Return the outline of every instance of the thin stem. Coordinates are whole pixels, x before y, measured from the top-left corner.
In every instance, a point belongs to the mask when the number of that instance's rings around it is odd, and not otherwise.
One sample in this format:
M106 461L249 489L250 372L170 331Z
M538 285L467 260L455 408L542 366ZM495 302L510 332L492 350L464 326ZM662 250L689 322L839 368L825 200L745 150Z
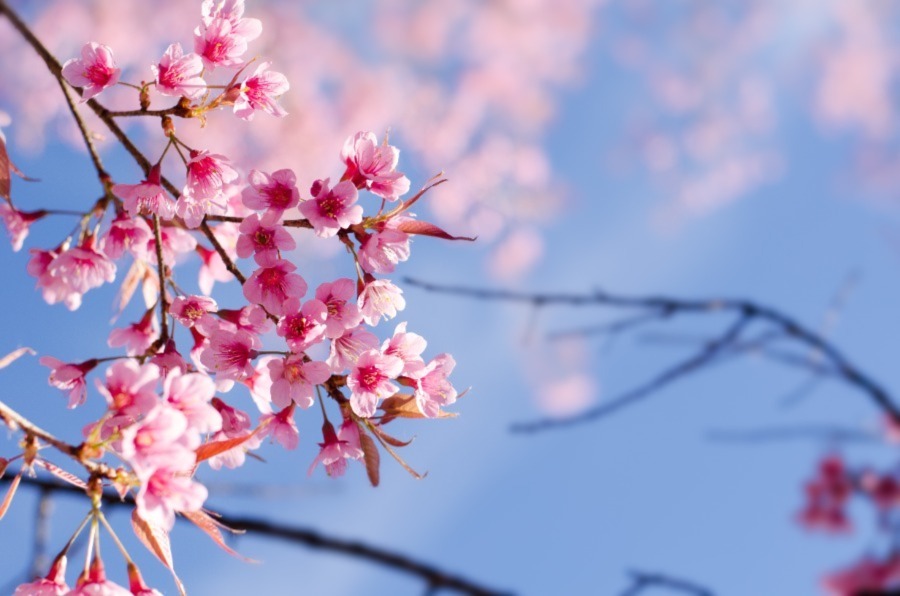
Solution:
M28 420L0 400L0 419L11 427L20 429L28 436L35 437L54 447L59 452L72 458L85 468L88 472L109 478L115 478L115 472L104 464L84 459L82 449L84 445L73 446L57 438L50 433L40 428Z
M168 304L166 298L165 284L166 282L166 268L163 256L159 214L153 214L153 230L154 234L159 281L159 301L161 321L161 334L159 340L160 345L164 345L169 338L168 319Z
M102 513L98 512L97 516L112 538L127 564L132 564L133 562L124 546Z
M105 192L109 192L110 178L103 165L92 138L80 114L77 109L76 105L66 84L62 78L57 77L57 81L63 93L70 111L78 127L97 173L98 178Z

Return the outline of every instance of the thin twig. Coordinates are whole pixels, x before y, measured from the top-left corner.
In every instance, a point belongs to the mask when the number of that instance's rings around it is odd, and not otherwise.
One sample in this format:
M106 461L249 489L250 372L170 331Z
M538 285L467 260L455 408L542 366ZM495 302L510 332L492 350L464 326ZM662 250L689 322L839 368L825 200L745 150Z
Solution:
M601 307L636 309L673 315L735 312L749 320L765 322L787 337L819 353L833 371L835 377L864 394L878 407L896 421L900 423L900 410L887 390L871 377L862 372L835 346L818 334L789 316L769 306L743 299L686 300L660 296L630 296L610 294L599 290L591 294L541 293L530 293L437 284L406 278L405 283L429 291L462 296L474 299L522 303L536 306ZM606 405L570 419L550 421L544 426L550 427L577 422L583 417L596 418L602 410L609 408L611 404ZM667 371L662 377L680 374L677 366L675 371ZM646 386L635 391L642 393L657 387Z
M658 573L651 573L639 571L630 571L632 583L621 593L621 596L635 596L651 588L661 588L693 595L696 596L715 596L712 591L694 582Z
M573 417L561 418L546 418L531 422L514 424L511 428L512 432L529 433L536 432L583 423L607 416L656 392L677 379L695 371L712 361L724 347L735 341L737 337L750 321L749 317L741 315L722 336L706 345L692 356L665 370L649 381L633 389L614 399L582 412Z
M83 445L75 446L63 441L29 421L2 401L0 401L0 419L13 429L19 429L27 436L37 437L53 447L58 451L76 461L90 473L110 478L115 476L114 472L105 464L92 461L83 457L82 449Z
M95 168L99 180L105 192L109 191L110 177L103 166L101 159L88 129L78 110L76 105L66 84L62 79L56 78L65 98L71 114L78 127Z

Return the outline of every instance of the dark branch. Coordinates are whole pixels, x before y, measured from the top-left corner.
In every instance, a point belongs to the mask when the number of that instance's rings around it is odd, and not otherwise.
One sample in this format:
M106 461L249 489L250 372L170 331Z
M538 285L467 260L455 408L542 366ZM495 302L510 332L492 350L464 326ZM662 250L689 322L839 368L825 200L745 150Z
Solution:
M230 528L251 532L255 535L281 539L290 542L358 558L421 578L430 587L453 590L474 596L500 596L513 594L483 587L465 578L441 570L431 565L391 551L360 542L327 536L315 530L288 526L260 519L227 515L223 514L215 519ZM21 486L37 487L43 494L54 493L84 495L84 489L38 478L22 477ZM134 507L134 500L128 496L123 502L116 493L108 492L102 496L105 505L115 507ZM9 483L11 479L3 476L0 483Z
M637 571L630 571L632 582L621 594L621 596L635 596L642 593L645 589L652 588L661 588L693 595L696 596L715 596L711 590L693 582L657 573L652 573Z
M516 430L527 431L564 426L599 418L660 389L667 384L711 361L718 353L732 350L735 345L740 345L740 333L745 325L751 322L767 324L773 331L819 354L823 362L815 364L866 396L879 408L900 424L900 410L886 389L859 369L832 344L818 334L787 315L769 306L743 299L689 300L658 296L639 297L610 294L599 290L589 294L543 293L530 293L434 284L407 278L404 282L428 291L461 296L473 299L521 303L539 307L550 306L615 308L642 311L650 316L655 315L662 319L681 314L735 313L738 318L736 325L713 341L692 357L665 371L650 382L608 403L566 419L548 419L529 424L516 426Z

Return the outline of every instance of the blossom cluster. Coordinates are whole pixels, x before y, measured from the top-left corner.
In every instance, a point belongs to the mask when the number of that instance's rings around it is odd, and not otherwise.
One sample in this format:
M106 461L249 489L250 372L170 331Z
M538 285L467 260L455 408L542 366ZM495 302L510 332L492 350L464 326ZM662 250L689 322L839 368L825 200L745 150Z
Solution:
M117 180L100 172L105 194L82 213L78 230L51 249L32 248L27 268L46 302L78 310L87 291L115 282L125 260L131 261L120 290L123 308L141 287L145 305L134 322L113 329L106 342L119 353L70 363L45 355L40 362L50 369L49 383L65 392L71 409L90 400L88 377L103 369L94 386L107 405L102 416L84 428L78 455L96 480L135 496L135 523L152 529L151 536L166 536L180 513L202 528L207 489L193 477L199 466L237 468L268 438L289 450L299 446L295 412L321 406L323 439L309 466L310 475L320 463L331 477L343 474L349 461L363 461L371 483L378 484L377 441L409 469L389 446L406 444L387 434L382 427L395 418L441 418L459 395L449 379L456 362L448 353L425 358L426 340L401 322L380 337L377 328L407 306L401 289L385 276L409 258L412 235L457 239L433 224L418 220L410 209L438 179L407 199L411 180L399 170L399 149L365 131L351 135L337 153L343 170L339 176L303 179L292 167L271 171L243 167L211 149L189 147L176 133L173 118L202 118L210 111L230 106L236 117L250 121L259 110L277 118L286 115L277 98L289 88L286 78L262 61L248 77L241 78L253 61L244 58L250 42L262 35L261 21L244 17L244 0L203 0L191 54L174 42L151 68L153 81L126 85L111 48L92 41L62 67L62 76L91 106L118 84L138 88L140 110L112 114L111 118L146 116L162 118L165 146L142 180ZM299 232L344 245L352 262L344 276L312 286L290 257ZM23 211L7 201L0 208L15 250L20 250L31 224L55 213L51 210ZM65 593L65 549L46 579L20 587L16 594ZM225 308L212 295L214 283L236 280L241 282L244 302ZM89 583L109 583L97 557L71 593L91 593ZM193 253L201 262L196 292L175 271ZM258 411L254 414L235 406L234 388L245 387ZM149 88L178 102L168 109L150 110ZM183 169L164 166L162 157L172 148L182 157ZM212 74L224 71L229 80L223 85L210 83ZM131 593L149 593L141 581L131 581ZM341 420L337 426L329 420L328 408ZM23 471L35 462L23 456ZM102 518L94 499L94 520ZM169 181L184 178L180 188Z
M873 505L876 512L879 527L890 534L895 531L890 519L900 511L900 477L894 472L881 473L871 469L854 470L850 468L839 454L830 454L820 461L815 475L805 486L806 501L798 517L801 524L810 529L838 533L849 533L853 527L847 511L852 497L859 496ZM826 576L822 583L824 590L832 596L852 596L862 593L885 593L900 588L900 557L892 548L887 556L880 558L872 554L867 555L852 565Z

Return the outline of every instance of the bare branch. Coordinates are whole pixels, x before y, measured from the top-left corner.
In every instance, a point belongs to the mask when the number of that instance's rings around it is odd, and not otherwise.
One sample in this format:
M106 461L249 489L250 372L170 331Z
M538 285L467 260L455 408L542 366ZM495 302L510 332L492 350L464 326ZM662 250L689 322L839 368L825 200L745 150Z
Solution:
M698 300L673 298L662 296L629 296L612 294L598 290L589 294L543 293L530 293L437 284L406 278L404 282L427 291L461 296L473 299L520 303L540 307L551 306L611 308L639 310L665 318L680 314L737 313L739 327L754 321L766 324L775 332L819 354L824 361L816 364L837 379L859 391L893 419L900 424L900 410L891 395L879 383L856 367L839 349L820 335L786 314L769 306L744 299L718 299ZM734 333L728 332L715 340L699 353L662 373L650 382L614 400L571 418L539 421L531 424L517 426L516 430L530 431L563 426L598 418L610 413L659 389L673 380L706 364L719 352L730 350L738 342L741 329ZM799 363L793 358L785 358L783 353L781 360L791 364Z
M357 541L342 539L326 535L312 529L288 526L260 519L222 514L216 520L233 529L251 532L257 536L280 539L314 548L337 553L361 559L421 578L431 588L447 589L474 596L511 596L512 592L504 592L481 586L466 578L443 571L434 566L388 550ZM38 488L44 493L76 494L84 496L84 491L76 487L37 478L22 477L22 485ZM123 500L114 492L104 492L101 500L109 507L134 507L134 501L130 496ZM10 482L10 478L0 478L0 483Z
M711 590L693 582L657 573L653 573L638 571L630 571L632 582L621 594L621 596L635 596L650 588L662 588L696 596L715 596Z

